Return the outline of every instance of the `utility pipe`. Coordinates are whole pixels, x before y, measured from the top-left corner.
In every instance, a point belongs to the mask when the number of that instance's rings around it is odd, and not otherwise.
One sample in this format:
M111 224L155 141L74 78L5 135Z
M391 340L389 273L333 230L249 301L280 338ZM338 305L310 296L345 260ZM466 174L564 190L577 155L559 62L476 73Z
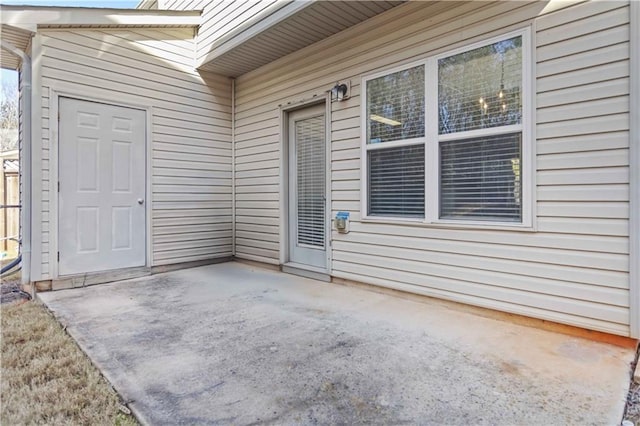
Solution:
M23 285L31 284L31 223L32 187L31 170L32 148L32 130L31 126L32 110L32 64L31 57L24 51L17 48L5 40L0 40L1 47L19 57L22 61L20 73L21 87L21 102L19 106L22 110L22 134L20 156L20 175L22 187L21 195L20 228L21 232L20 239L20 250L22 261L22 272L21 281ZM35 286L32 286L32 296L35 297Z

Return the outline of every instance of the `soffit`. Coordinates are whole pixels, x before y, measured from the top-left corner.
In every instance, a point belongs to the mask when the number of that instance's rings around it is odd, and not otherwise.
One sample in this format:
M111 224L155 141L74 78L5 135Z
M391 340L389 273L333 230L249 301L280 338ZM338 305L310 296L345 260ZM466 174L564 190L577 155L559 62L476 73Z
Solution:
M281 19L273 18L273 15L265 17L259 22L248 28L243 28L235 33L229 35L219 43L215 43L199 68L203 70L234 77L241 75L326 38L384 12L403 3L403 1L313 1L311 2L292 2L290 8L296 8L292 14L281 13L285 8L280 9ZM255 26L262 24L262 30L255 31ZM268 20L273 21L268 25L264 25Z
M24 52L28 48L31 38L32 32L8 25L0 25L0 40L2 40L2 48L0 52L0 58L1 68L14 70L18 69L21 60L22 59L9 50L6 49L6 43Z

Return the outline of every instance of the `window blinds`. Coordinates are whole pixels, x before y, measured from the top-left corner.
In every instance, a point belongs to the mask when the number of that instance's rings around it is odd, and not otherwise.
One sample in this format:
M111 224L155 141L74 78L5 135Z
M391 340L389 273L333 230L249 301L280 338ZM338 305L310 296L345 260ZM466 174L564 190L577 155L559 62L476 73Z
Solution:
M525 75L523 42L528 36L520 34L447 56L441 55L428 60L423 64L366 80L366 143L363 148L367 170L367 215L387 217L423 217L430 222L446 220L508 222L523 223L522 165L523 143L523 79ZM425 212L425 187L430 194L439 194L438 199L428 200L434 208ZM430 180L425 178L425 152L434 170L429 170ZM434 128L425 129L425 123L434 123ZM425 91L425 82L435 89Z
M444 142L440 142L440 217L447 219L468 219L506 221L520 221L521 217L522 196L521 189L521 133L510 134Z
M393 148L370 150L368 154L368 160L369 204L368 209L369 215L378 216L424 217L425 201L425 155L424 144Z
M323 116L304 119L296 122L295 126L297 174L297 244L319 247L324 247L325 243L325 156L325 121Z

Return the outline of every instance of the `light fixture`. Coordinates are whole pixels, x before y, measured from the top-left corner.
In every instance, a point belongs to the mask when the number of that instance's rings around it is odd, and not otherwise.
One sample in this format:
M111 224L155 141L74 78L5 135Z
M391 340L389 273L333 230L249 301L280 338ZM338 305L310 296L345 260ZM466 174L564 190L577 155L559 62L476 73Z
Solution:
M331 90L331 98L332 102L337 101L342 101L348 98L349 86L351 85L347 82L348 83L337 83Z
M375 114L371 114L369 118L374 121L393 126L398 126L402 124L401 122Z

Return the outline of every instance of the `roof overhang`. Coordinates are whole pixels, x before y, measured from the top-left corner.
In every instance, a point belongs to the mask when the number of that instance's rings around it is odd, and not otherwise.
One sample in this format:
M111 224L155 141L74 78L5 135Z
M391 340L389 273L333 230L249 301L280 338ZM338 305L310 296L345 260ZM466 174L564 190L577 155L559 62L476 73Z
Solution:
M201 22L201 11L176 11L160 10L71 7L10 6L0 5L0 40L2 40L0 56L0 64L2 68L17 69L21 60L20 56L16 54L16 50L25 52L29 45L32 36L38 29L55 28L133 28L158 27L162 28L181 27L198 27Z
M9 25L0 25L0 44L1 48L0 55L0 68L16 70L19 66L22 59L19 52L14 51L17 50L23 53L26 52L30 43L33 32Z
M235 30L215 41L207 54L197 65L201 69L236 77L312 44L375 16L403 3L405 1L370 1L353 1L292 0L277 2L245 22Z
M71 7L4 6L0 7L0 22L3 26L8 25L34 32L39 28L92 27L115 27L126 26L143 27L147 26L158 27L197 27L201 21L201 11L176 11L141 9L123 9L101 8Z

